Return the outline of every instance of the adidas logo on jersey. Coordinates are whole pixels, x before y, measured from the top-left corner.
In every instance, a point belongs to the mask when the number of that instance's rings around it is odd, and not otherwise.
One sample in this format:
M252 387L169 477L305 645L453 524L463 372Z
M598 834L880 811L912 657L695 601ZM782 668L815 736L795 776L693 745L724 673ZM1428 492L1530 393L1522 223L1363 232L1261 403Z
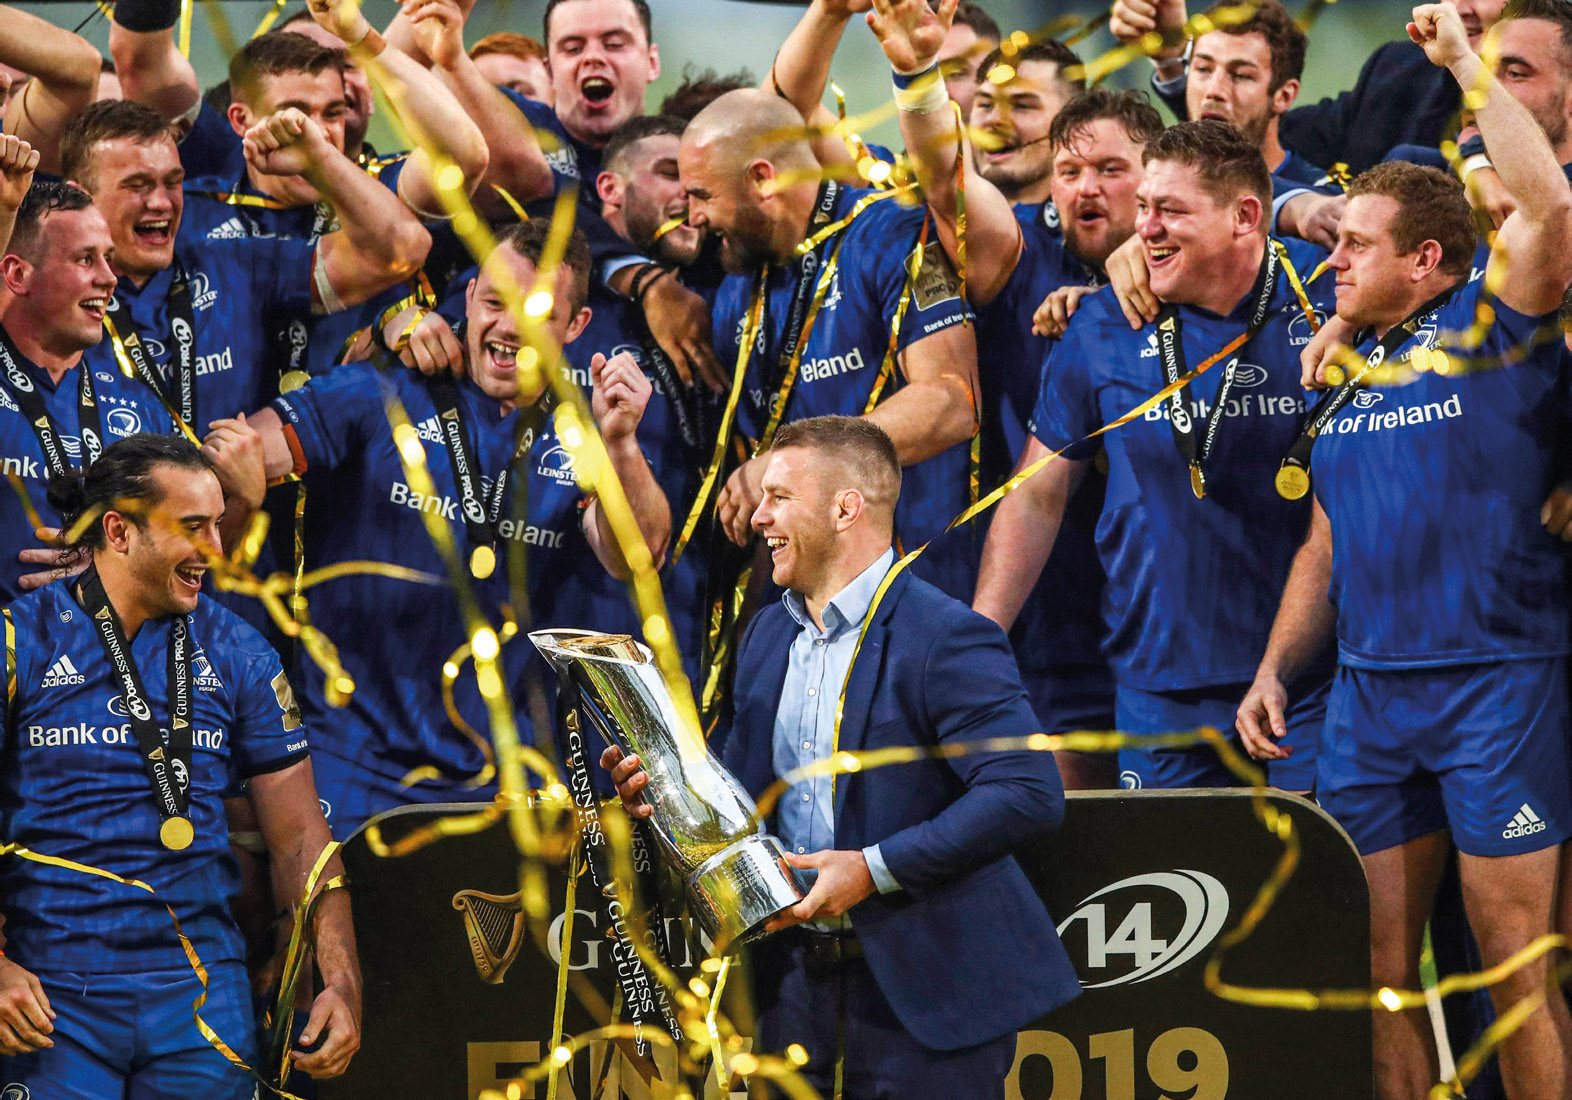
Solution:
M1546 823L1533 811L1529 805L1525 802L1502 833L1503 839L1514 839L1529 836L1544 831L1547 827Z
M43 679L41 687L46 688L85 684L85 676L78 672L68 655L62 655L48 670Z
M207 236L210 240L250 238L251 234L247 226L239 217L232 217L210 230Z

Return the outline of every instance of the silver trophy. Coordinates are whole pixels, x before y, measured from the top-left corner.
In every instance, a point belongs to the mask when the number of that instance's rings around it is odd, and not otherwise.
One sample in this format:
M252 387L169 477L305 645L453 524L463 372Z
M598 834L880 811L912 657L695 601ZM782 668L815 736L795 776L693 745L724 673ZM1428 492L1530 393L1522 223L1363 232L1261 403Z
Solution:
M582 712L608 743L637 756L651 779L642 796L654 809L649 821L665 857L683 876L693 914L717 948L762 937L766 921L803 898L804 893L778 839L764 833L752 799L709 751L699 734L681 717L649 650L627 635L575 629L554 629L531 632L531 640L559 674L567 674L578 688Z

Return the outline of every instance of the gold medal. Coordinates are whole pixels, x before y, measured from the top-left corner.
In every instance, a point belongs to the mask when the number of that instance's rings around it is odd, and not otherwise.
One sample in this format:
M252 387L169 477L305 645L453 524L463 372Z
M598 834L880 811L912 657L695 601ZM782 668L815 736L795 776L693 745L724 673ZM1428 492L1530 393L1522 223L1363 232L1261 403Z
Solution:
M1199 463L1192 463L1189 467L1191 487L1196 499L1204 499L1205 493L1205 480Z
M480 545L473 549L470 560L470 568L473 576L479 579L485 579L490 577L494 571L496 563L496 556L494 551L490 546Z
M178 851L187 848L192 842L194 835L193 826L187 817L173 816L164 819L160 828L160 841L167 850Z
M1305 496L1309 489L1310 479L1306 469L1295 464L1286 463L1280 467L1275 477L1275 486L1280 496L1288 500L1298 500Z
M299 370L292 370L285 373L280 379L279 390L280 394L290 392L303 386L311 379L307 372Z

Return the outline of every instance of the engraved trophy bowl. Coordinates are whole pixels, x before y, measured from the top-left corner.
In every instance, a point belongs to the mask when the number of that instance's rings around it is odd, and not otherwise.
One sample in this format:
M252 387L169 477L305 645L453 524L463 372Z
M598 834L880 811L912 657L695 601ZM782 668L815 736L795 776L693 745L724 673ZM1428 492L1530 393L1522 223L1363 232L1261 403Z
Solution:
M764 832L752 799L709 751L702 738L681 716L649 649L627 635L575 629L533 631L529 638L558 673L568 675L578 689L582 713L607 742L638 756L650 780L642 795L654 810L648 820L664 857L683 876L692 912L717 949L763 937L766 921L803 898L804 892L777 839Z

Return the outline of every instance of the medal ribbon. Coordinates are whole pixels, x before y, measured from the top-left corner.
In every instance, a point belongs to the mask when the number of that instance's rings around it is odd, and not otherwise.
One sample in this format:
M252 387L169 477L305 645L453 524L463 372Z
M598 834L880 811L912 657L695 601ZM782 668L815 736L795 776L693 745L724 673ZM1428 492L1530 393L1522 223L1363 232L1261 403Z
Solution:
M753 453L762 451L778 425L813 321L829 285L829 278L817 279L822 253L870 204L910 190L879 192L863 196L846 216L827 225L840 189L836 180L822 183L809 228L822 225L796 246L797 255L803 257L802 268L788 314L785 339L777 359L783 391L777 393L764 441ZM688 544L720 480L735 422L737 405L745 385L746 375L760 331L764 328L770 271L767 264L757 273L753 299L748 310L738 350L733 379L710 462L670 558L677 561Z
M1189 385L1173 386L1188 373L1182 339L1182 319L1177 307L1166 302L1159 312L1156 331L1165 389L1173 388L1168 401L1170 426L1176 447L1189 468L1192 488L1197 499L1205 497L1204 463L1214 447L1227 402L1235 383L1237 359L1231 360L1225 368L1206 422L1204 435L1198 442L1194 424L1185 401ZM1252 294L1253 304L1248 329L1229 344L1222 354L1230 354L1245 344L1263 328L1272 315L1271 304L1277 285L1280 258L1286 255L1278 241L1269 239Z
M1390 357L1417 332L1423 320L1446 304L1458 287L1448 288L1419 307L1399 324L1388 331L1353 375L1325 394L1308 414L1304 426L1282 461L1277 480L1278 492L1288 499L1299 499L1308 491L1310 464L1315 441L1363 384L1367 376Z
M170 365L173 387L173 395L151 359L118 293L112 298L103 322L122 371L127 377L137 378L152 389L181 431L194 445L201 446L192 426L198 424L196 398L193 307L187 275L182 265L176 260L171 284L166 299L170 333L176 347L177 357ZM122 337L114 318L124 310L127 333Z
M189 843L188 803L193 739L191 686L193 677L188 616L171 617L167 664L167 685L170 703L169 742L166 746L118 616L108 599L95 567L89 567L80 580L80 597L108 659L125 704L159 813L166 822L177 818L187 822L185 843ZM184 848L185 844L170 845L164 830L160 830L167 847ZM178 771L186 774L185 786L177 778Z
M514 450L494 481L489 494L483 492L481 485L481 467L458 402L457 385L450 375L439 375L428 379L427 386L437 409L439 432L450 462L473 555L483 547L490 552L489 564L494 567L499 522L513 465L532 448L539 435L544 416L551 402L549 389L522 415ZM491 567L477 571L477 576L490 576Z
M4 330L0 328L0 362L3 366L5 388L13 395L36 436L51 476L65 476L72 472L60 431L48 411L42 396L33 380L20 368L20 354ZM80 468L84 470L98 459L103 449L101 419L90 368L84 363L79 363L76 369L78 374L78 416L81 451Z

